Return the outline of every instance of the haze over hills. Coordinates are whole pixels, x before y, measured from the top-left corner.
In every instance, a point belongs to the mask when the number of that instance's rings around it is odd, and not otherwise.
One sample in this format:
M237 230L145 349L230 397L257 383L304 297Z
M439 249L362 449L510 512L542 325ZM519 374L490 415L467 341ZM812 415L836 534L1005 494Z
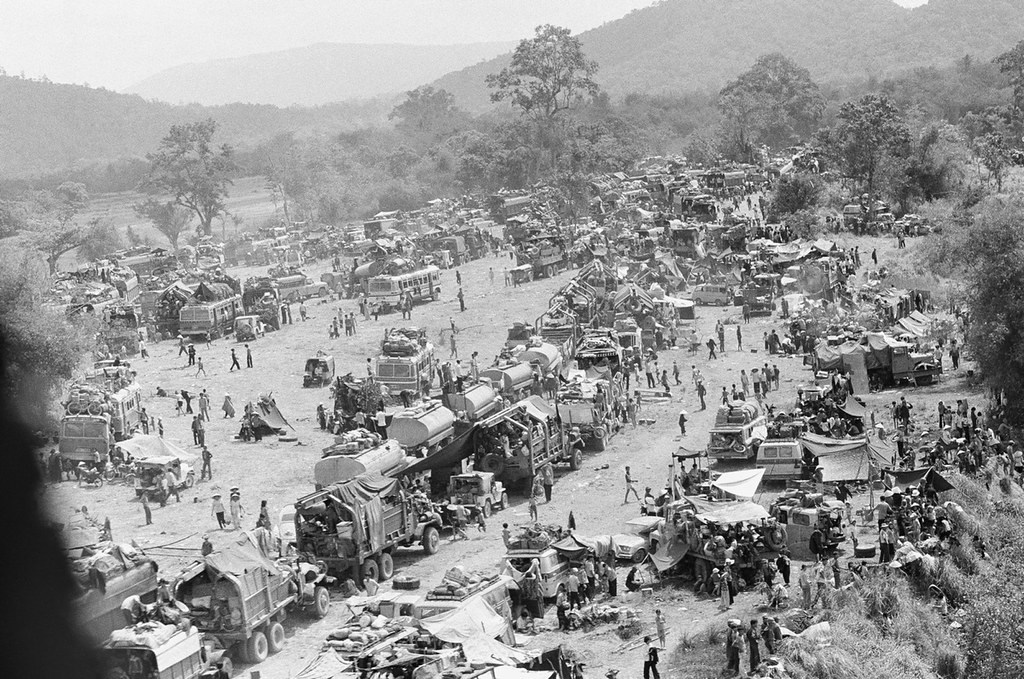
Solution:
M655 94L718 88L753 64L758 55L779 51L803 65L821 82L887 75L914 67L947 63L968 53L983 60L997 55L1024 38L1024 0L930 0L927 5L908 10L889 0L667 0L647 8L636 10L621 19L579 34L587 55L601 65L597 80L612 96L636 92ZM472 111L490 106L483 78L509 64L509 53L439 78L433 84L454 94L459 105Z
M512 48L515 43L494 42L456 45L352 44L317 44L288 50L182 65L160 72L128 88L127 92L172 103L195 103L213 105L241 102L283 106L300 105L311 106L353 99L362 99L410 90L454 70L491 58Z

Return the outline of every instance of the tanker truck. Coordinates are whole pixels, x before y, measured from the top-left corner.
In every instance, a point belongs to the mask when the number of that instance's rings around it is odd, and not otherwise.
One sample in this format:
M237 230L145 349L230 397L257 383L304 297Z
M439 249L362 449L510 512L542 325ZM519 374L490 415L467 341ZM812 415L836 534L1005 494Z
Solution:
M321 489L330 485L345 482L365 473L378 473L384 476L397 476L407 465L407 459L399 443L392 439L381 440L380 436L365 429L356 429L337 436L334 444L323 449L323 456L314 466L314 480L316 489Z
M455 414L439 402L429 402L399 412L394 415L388 429L389 436L396 440L403 449L417 456L422 457L432 454L452 441L456 434L455 427Z
M500 367L493 367L480 372L480 378L489 380L493 388L497 390L503 396L512 401L518 400L529 393L534 380L534 369L529 363L517 363Z
M542 375L551 372L557 372L561 369L563 361L563 357L561 349L557 346L553 344L545 342L541 342L534 345L528 346L521 352L517 356L518 361L522 364L524 364L538 367Z

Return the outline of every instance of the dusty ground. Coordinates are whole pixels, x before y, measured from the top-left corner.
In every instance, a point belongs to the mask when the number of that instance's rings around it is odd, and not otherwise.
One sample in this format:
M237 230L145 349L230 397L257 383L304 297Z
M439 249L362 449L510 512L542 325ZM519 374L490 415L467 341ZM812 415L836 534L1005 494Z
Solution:
M336 356L338 372L361 372L367 356L375 355L384 329L401 321L396 314L360 323L356 338L327 339L327 323L340 303L309 305L309 321L296 323L253 343L255 369L229 373L231 340L219 340L210 348L198 347L210 375L197 378L169 343L152 345L150 359L136 362L148 411L163 419L167 437L194 452L187 418L175 417L173 400L155 398L155 388L206 390L212 395L213 415L206 437L213 456L214 481L204 481L183 495L182 503L154 508L154 525L144 526L143 513L131 490L117 485L94 490L63 483L47 491L54 515L62 516L85 504L95 516L110 517L117 540L131 539L161 555L171 552L154 548L163 544L195 551L158 559L167 573L197 555L204 532L216 543L229 535L216 530L209 503L211 495L239 485L248 515L242 523L252 526L261 500L268 499L272 516L312 488L312 467L330 438L319 431L314 418L316 403L329 401L328 389L302 389L303 360L320 348ZM614 534L639 511L636 503L622 504L624 465L631 465L640 488L665 486L672 452L680 446L704 448L721 388L739 382L739 370L762 366L766 359L759 341L764 332L780 326L777 318L762 318L743 327L746 351L737 351L733 326L727 333L726 351L717 361L708 361L706 349L691 357L684 348L662 354L663 367L679 362L685 390L673 389L673 403L648 406L643 416L656 420L655 425L624 431L604 453L589 455L580 472L559 474L552 503L539 507L542 521L564 524L571 509L581 534ZM501 270L509 260L489 258L462 267L468 310L459 314L453 272L444 272L442 300L415 308L412 321L427 328L435 343L453 316L461 329L457 339L461 356L477 349L488 360L497 353L513 320L534 320L545 308L552 293L569 279L573 272L515 289L503 287ZM662 607L668 619L670 653L664 654L661 669L666 676L712 676L716 658L691 655L678 641L709 626L723 628L727 617L751 618L761 596L743 592L729 613L718 613L716 602L695 598L685 586L669 584L650 600L623 596L625 605L638 607L653 628L653 609ZM425 558L418 549L396 560L399 571L434 583L452 563L472 569L493 570L502 557L501 523L519 524L528 521L524 497L513 497L512 507L491 517L487 533L470 532L470 540L444 544L437 555ZM607 625L589 634L546 633L522 642L538 649L563 643L587 659L589 676L602 676L609 666L622 670L621 679L640 676L643 650L635 644L627 647ZM246 400L272 390L283 413L296 428L300 444L231 442L237 421L221 419L220 405L225 393L231 393L239 411ZM297 614L286 623L288 642L284 650L258 667L264 677L292 677L316 654L328 631L338 624L331 616L317 623ZM790 408L795 398L795 387L811 378L799 358L770 357L780 367L782 390L770 394L769 402ZM948 378L934 388L907 391L918 418L933 417L935 403L965 389L961 378ZM739 317L738 308L700 308L696 328L706 340L718 318ZM693 363L703 371L709 386L708 411L701 411L689 377ZM884 407L898 392L869 395L868 405L884 417ZM691 412L685 439L680 439L676 419L680 406ZM883 262L897 255L890 241L878 241ZM495 286L488 284L489 267L496 268ZM352 302L341 302L342 310L355 310ZM857 499L857 508L867 504L867 497Z

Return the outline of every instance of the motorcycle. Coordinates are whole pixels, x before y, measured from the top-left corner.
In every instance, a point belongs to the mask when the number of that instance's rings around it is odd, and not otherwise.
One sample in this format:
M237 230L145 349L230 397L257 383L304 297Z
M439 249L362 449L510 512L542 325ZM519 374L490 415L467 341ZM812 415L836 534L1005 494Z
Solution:
M104 479L108 482L113 482L118 481L127 485L133 485L136 474L133 465L128 463L122 463L120 464L108 464L104 470L103 475Z
M93 485L98 488L103 486L104 482L103 472L97 469L92 468L88 468L81 462L78 469L78 476L79 486L89 485Z

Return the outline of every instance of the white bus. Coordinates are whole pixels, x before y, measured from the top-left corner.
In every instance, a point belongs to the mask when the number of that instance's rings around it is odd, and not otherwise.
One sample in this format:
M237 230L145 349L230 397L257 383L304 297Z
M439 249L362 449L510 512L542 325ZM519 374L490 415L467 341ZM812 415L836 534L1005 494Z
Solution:
M371 277L368 282L368 290L367 295L371 304L379 304L384 312L397 308L404 294L408 296L415 302L429 300L436 301L441 291L440 282L440 270L435 266L429 266L413 272L395 275L380 275Z

